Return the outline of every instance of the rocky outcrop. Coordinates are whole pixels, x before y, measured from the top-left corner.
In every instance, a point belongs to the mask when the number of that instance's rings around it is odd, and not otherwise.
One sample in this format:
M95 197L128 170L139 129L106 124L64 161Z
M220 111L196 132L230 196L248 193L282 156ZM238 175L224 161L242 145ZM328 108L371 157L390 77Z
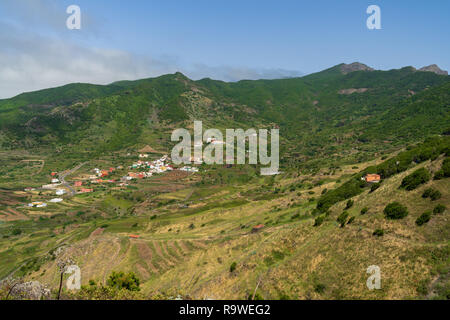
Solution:
M50 298L50 290L48 289L42 284L38 281L31 281L29 282L22 283L15 286L14 287L11 292L11 296L15 298L22 299L37 300L46 299Z
M439 75L448 75L448 72L441 69L435 64L431 64L433 65L426 66L422 68L419 69L419 71L429 72L433 72Z
M355 63L347 64L343 64L340 69L343 74L345 74L356 71L374 71L374 69L367 66L367 65L357 62L353 62Z

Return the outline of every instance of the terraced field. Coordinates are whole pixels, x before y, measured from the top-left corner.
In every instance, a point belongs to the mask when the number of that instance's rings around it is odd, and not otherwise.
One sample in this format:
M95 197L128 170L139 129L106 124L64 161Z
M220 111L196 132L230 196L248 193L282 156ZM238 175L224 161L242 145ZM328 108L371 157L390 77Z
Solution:
M441 297L448 286L450 224L448 209L433 215L427 224L418 227L416 220L424 212L433 211L438 204L448 205L450 201L450 182L448 178L430 180L410 192L399 188L404 178L419 168L425 168L433 175L441 169L445 157L442 153L436 158L411 165L405 170L384 179L379 187L372 192L369 186L350 198L355 202L349 207L346 201L337 201L325 212L317 212L317 204L323 195L342 187L362 171L384 164L385 159L379 158L330 170L326 168L312 174L289 172L273 177L259 177L245 183L204 185L202 174L178 176L176 180L159 178L140 181L128 188L117 190L104 188L91 194L76 195L42 210L24 211L8 206L0 211L5 215L17 217L15 221L3 219L0 230L4 236L0 240L0 277L11 275L41 282L53 289L58 288L59 275L56 262L70 258L80 267L83 286L92 280L104 284L112 271L133 271L141 281L141 292L145 296L182 294L193 298L246 299L256 291L259 297L266 299L393 299L423 297ZM400 220L387 220L382 210L395 199L407 207L409 215ZM366 288L367 268L377 264L382 270L382 290L371 291ZM439 191L440 197L436 201L421 196L429 187ZM212 172L241 175L241 169L216 168L207 173L211 176ZM337 221L343 211L349 214L343 227ZM383 229L384 235L379 237L374 235L375 229ZM320 226L315 226L319 215L325 218ZM260 231L252 230L255 225L264 225ZM363 215L362 208L369 208Z

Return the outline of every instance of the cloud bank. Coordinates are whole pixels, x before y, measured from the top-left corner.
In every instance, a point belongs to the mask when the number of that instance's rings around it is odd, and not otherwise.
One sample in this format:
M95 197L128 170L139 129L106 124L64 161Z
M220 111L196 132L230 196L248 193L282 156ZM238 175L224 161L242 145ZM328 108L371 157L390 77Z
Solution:
M207 77L227 81L235 81L245 79L268 79L301 76L299 72L281 69L259 68L252 68L233 66L209 66L193 62L181 64L180 59L172 57L153 57L138 55L127 51L114 48L98 48L81 44L66 37L60 30L65 17L64 11L60 10L56 1L31 0L5 0L0 7L11 12L8 20L0 21L0 99L12 97L20 93L64 85L69 83L80 82L99 84L106 84L121 80L132 80L157 76L178 71L195 80ZM33 30L28 26L33 26L33 21L44 21L43 29ZM96 20L91 18L91 24L95 26Z

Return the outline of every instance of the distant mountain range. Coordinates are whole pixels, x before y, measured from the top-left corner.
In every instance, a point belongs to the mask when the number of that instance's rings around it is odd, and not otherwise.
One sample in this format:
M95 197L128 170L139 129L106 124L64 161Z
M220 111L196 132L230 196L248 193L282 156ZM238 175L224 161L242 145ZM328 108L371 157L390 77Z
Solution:
M158 149L170 147L168 128L190 126L193 120L203 120L207 126L219 128L279 127L284 152L311 157L336 153L369 143L380 147L379 142L394 144L401 141L412 141L424 135L442 133L450 124L450 77L435 65L417 69L410 67L385 71L376 70L356 61L350 64L342 64L304 77L273 80L246 80L228 83L207 78L196 82L179 73L134 81L119 81L106 86L76 83L56 88L21 94L11 99L0 100L0 144L3 149L49 147L64 151L102 152L149 144Z

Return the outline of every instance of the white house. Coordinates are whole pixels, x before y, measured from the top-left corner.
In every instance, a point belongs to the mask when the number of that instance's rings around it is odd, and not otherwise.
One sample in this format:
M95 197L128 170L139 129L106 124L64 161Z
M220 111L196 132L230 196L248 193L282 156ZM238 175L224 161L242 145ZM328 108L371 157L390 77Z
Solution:
M57 190L56 191L56 195L62 195L66 193L67 192L63 189L59 189Z

